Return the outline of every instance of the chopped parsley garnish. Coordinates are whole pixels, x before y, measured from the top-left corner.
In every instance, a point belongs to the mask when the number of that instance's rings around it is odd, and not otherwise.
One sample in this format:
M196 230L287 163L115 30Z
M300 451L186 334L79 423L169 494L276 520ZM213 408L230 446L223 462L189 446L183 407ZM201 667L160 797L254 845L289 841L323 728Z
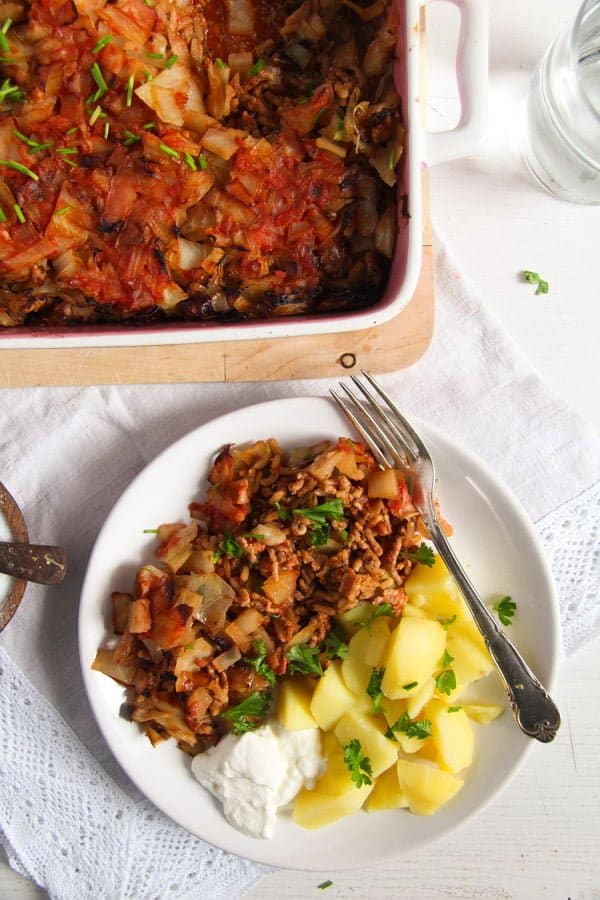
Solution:
M277 515L280 520L284 522L289 522L293 516L289 510L282 508L280 503L281 502L277 501L274 503L274 507L277 512Z
M340 538L343 542L347 542L349 538L349 534L347 529L343 529L338 532L339 539Z
M320 649L317 647L312 647L306 644L295 644L286 653L286 657L289 662L288 670L290 674L299 674L323 676L323 670L320 659Z
M224 555L230 556L236 558L240 558L243 554L243 547L230 535L225 535L223 540L215 552L214 557L216 561Z
M334 498L333 500L327 501L313 507L292 510L294 516L300 516L318 524L323 524L330 520L338 520L342 518L344 510L342 501L338 498Z
M508 626L512 624L512 620L517 608L517 605L510 596L503 596L493 607L494 611L497 613L498 617L503 625Z
M372 784L372 767L370 759L365 755L359 740L355 738L343 745L344 755L344 761L350 772L351 779L357 788Z
M252 643L256 651L256 657L247 659L248 664L259 674L263 676L271 685L275 685L276 676L273 670L266 660L267 654L267 649L264 640L256 640Z
M541 294L549 294L549 286L548 282L542 279L538 273L528 270L523 270L521 274L528 283L537 285L535 293L536 295Z
M309 541L311 546L315 546L317 547L324 546L328 543L331 527L327 522L323 524L315 525L310 534Z
M447 649L445 649L440 664L443 669L448 668L453 661L454 661L454 657L449 653Z
M0 104L8 101L21 102L25 100L25 92L16 85L11 85L11 78L6 78L0 87Z
M384 712L381 703L383 692L381 686L385 672L385 668L373 668L369 680L366 690L367 695L371 698L372 712L377 713Z
M96 55L114 39L112 35L106 35L98 41L92 50L92 54Z
M439 619L439 622L446 631L449 626L455 622L457 618L456 614L450 616L452 617Z
M374 606L368 618L356 624L360 627L365 627L369 630L376 619L383 617L394 617L394 611L391 603L385 602Z
M253 692L246 699L236 706L219 715L223 718L226 718L232 721L233 725L232 729L234 734L243 734L258 727L266 715L271 701L271 692Z
M332 886L334 882L330 880L326 880L317 886L319 890L324 890Z
M421 543L419 547L415 550L410 551L406 551L403 555L410 560L428 567L432 567L435 563L435 555L432 549L426 543Z
M36 182L39 180L39 176L27 167L17 162L10 160L4 160L0 159L0 165L6 166L26 175Z
M333 659L337 658L344 659L348 656L349 651L349 647L342 632L335 628L328 633L322 645L322 649L329 659Z
M463 708L460 706L449 706L447 710L448 713L454 713L459 711Z
M250 68L248 71L248 76L252 77L258 74L265 67L266 63L265 59L259 58Z
M430 736L431 732L431 724L430 720L414 721L409 716L407 711L404 711L397 721L387 729L385 735L388 739L396 741L395 733L401 732L410 738L415 738L424 739Z
M450 694L456 687L456 677L454 671L451 669L446 669L437 675L436 680L436 688L439 694Z

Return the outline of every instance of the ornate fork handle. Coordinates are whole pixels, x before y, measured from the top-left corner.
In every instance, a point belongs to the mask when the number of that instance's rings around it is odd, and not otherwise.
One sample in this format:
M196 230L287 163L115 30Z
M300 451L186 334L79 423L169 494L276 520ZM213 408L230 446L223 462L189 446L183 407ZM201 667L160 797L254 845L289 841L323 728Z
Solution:
M549 695L504 632L500 629L468 578L447 539L433 516L429 516L428 524L433 542L456 582L467 604L504 681L512 708L518 723L524 732L542 742L553 741L561 722L559 711Z

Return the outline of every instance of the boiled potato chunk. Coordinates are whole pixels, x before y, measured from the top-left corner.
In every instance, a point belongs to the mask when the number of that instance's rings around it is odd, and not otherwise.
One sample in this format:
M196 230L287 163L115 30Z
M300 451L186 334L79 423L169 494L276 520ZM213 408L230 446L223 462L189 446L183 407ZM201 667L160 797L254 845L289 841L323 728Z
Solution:
M426 610L421 606L417 605L413 602L408 602L405 606L402 612L403 617L408 617L427 618L428 616Z
M405 590L410 602L418 596L424 597L428 611L434 616L449 617L459 612L462 608L462 599L452 577L440 557L436 556L434 565L430 567L423 565L417 565L406 581Z
M347 788L344 792L337 795L326 794L315 788L314 790L302 789L295 798L292 815L295 822L302 827L309 829L317 829L330 824L347 815L357 812L362 806L372 790L372 785L365 785L358 789L351 780L347 769Z
M407 754L412 754L420 751L423 747L429 738L420 738L412 736L409 737L405 732L397 730L394 734L397 744L402 751ZM385 717L390 727L397 723L400 718L408 711L408 705L406 700L388 700L385 704L384 711Z
M336 616L336 620L343 628L347 634L354 634L360 628L362 623L368 620L373 610L373 604L367 601L361 601L353 608Z
M454 659L451 666L456 678L456 689L452 692L452 696L458 696L472 682L484 677L492 671L493 664L488 652L483 650L460 633L448 628L447 650Z
M364 809L368 812L373 812L381 810L403 808L408 806L408 797L404 788L399 784L396 765L381 774L366 801Z
M385 724L381 720L354 709L344 714L335 727L335 734L339 743L343 745L357 738L365 755L370 759L373 777L377 776L394 764L397 757L396 745L384 736Z
M302 681L296 680L284 680L280 686L277 703L277 719L280 725L290 731L295 731L318 727L317 723L311 712L311 705L312 689Z
M432 699L435 688L435 679L431 677L410 691L407 698L406 705L407 712L411 719L417 718L426 704Z
M310 704L310 711L319 728L325 731L330 730L344 713L354 705L354 695L347 687L342 676L341 663L337 660L330 664L324 674L319 680L313 694Z
M406 690L405 685L416 682L420 684L431 677L444 651L446 644L446 631L437 621L417 618L403 618L393 631L388 643L384 660L385 673L382 682L382 689L385 695L391 699L397 699L409 696L411 692Z
M504 713L504 706L497 704L470 703L468 704L463 704L463 709L468 717L481 724L488 724Z
M397 765L398 782L401 788L405 790L411 812L420 815L430 815L455 796L464 784L461 779L449 772L442 771L425 761L399 759Z
M342 674L347 688L355 694L362 695L366 690L371 674L371 668L365 661L365 655L370 642L371 636L367 628L360 628L350 640L348 654L342 663Z
M471 765L473 759L474 741L473 729L466 714L463 709L450 706L438 700L432 700L425 708L425 717L431 721L431 737L436 749L437 759L441 768L453 773L458 772Z
M379 667L381 663L391 631L388 619L380 618L375 620L371 626L370 635L370 639L366 647L364 660L367 665L373 667Z
M333 732L329 732L327 736L333 739L331 743L328 742L327 750L324 746L325 770L318 780L315 789L322 793L334 796L338 796L346 792L348 788L349 769L344 759L344 750L335 736Z

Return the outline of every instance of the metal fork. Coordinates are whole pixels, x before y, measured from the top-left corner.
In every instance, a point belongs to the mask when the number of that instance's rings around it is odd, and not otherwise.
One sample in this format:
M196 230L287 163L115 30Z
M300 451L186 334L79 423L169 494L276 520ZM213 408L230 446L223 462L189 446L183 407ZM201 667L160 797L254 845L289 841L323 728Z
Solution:
M429 451L421 438L369 372L363 370L363 375L371 391L356 376L350 376L361 396L356 396L344 383L340 383L345 398L331 390L331 395L368 444L378 463L385 468L400 468L412 476L412 501L429 529L431 540L456 582L483 637L505 686L518 726L528 735L542 742L552 741L560 725L560 713L545 689L527 665L516 648L499 627L467 576L439 524L434 501L435 467Z

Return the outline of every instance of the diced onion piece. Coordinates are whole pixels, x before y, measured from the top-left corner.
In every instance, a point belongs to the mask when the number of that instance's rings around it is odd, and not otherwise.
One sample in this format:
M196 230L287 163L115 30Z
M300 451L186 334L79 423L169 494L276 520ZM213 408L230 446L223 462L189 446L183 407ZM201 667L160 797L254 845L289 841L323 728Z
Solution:
M238 151L240 139L244 137L246 133L234 129L218 127L209 127L204 133L201 138L201 142L204 148L222 159L229 160Z
M148 707L142 706L135 708L131 715L132 721L143 722L154 722L160 725L177 741L192 747L196 744L196 735L186 723L183 711L179 705L171 700L165 695L153 694L149 701Z
M209 632L216 633L224 627L226 614L235 597L235 592L227 582L214 572L209 574L196 576L196 590L204 597L204 604L198 615L199 620L205 624Z
M374 242L375 249L380 253L389 259L393 258L395 248L397 232L397 226L396 211L394 207L390 205L380 218L375 231Z
M224 671L234 665L241 658L242 654L240 650L237 646L233 646L216 657L213 661L213 665L216 670L220 672Z
M398 494L398 473L393 469L385 469L383 470L376 470L369 475L367 486L368 498L395 499Z
M178 648L173 652L176 656L174 672L177 677L183 672L189 672L198 671L200 668L199 662L212 656L215 649L213 645L202 637L197 637L191 644L184 647Z
M239 72L246 72L253 66L253 56L251 52L247 51L243 51L241 52L231 52L228 56L228 64L232 71Z
M200 574L206 574L214 572L214 552L211 550L202 549L193 551L188 558L187 563L187 568L192 572ZM194 244L195 247L203 246Z
M301 629L292 637L287 646L289 647L300 644L308 643L312 637L318 626L318 621L314 619Z
M252 0L226 0L226 4L228 8L227 29L231 35L250 36L254 33L254 13Z
M279 605L290 602L293 596L295 590L298 573L294 571L288 570L279 573L277 577L271 576L264 582L263 589L266 596L273 602Z
M278 526L271 523L259 523L253 530L252 535L266 545L271 547L276 546L284 542L287 538L286 533Z
M227 634L244 653L250 648L251 642L250 636L255 632L262 623L263 619L262 615L255 609L245 609L236 619L229 623L225 629Z
M100 649L97 653L92 666L93 669L111 677L122 684L132 684L136 670L136 665L125 665L117 663L114 658L114 651L107 649Z
M347 148L339 143L330 140L324 137L317 137L315 143L321 149L326 150L341 158L345 158L347 150Z
M112 616L113 632L118 635L123 634L127 627L129 616L129 608L133 598L130 594L121 592L113 592L111 596L112 602Z
M171 68L166 68L156 77L137 88L135 92L138 97L152 109L162 121L179 127L184 125L184 111L188 98L190 74L186 66L176 64Z

